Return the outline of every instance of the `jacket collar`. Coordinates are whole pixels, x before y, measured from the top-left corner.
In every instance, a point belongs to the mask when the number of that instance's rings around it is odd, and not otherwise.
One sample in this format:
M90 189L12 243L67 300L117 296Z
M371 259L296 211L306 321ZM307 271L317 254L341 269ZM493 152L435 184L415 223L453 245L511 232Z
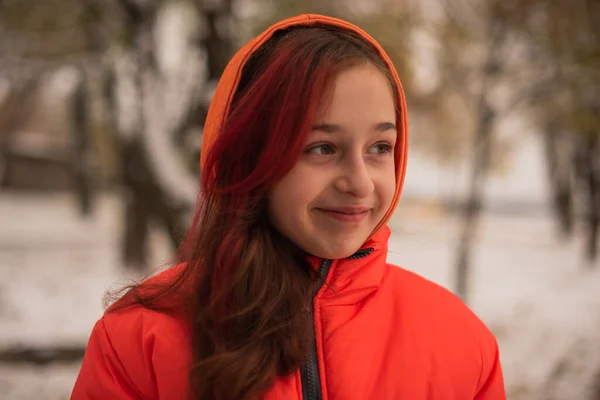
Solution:
M356 304L376 290L380 285L386 269L388 242L391 232L388 226L384 225L379 231L369 238L355 255L345 259L332 260L325 282L316 294L315 301L329 305L345 305ZM325 260L321 258L311 257L311 264L317 269ZM369 254L360 257L362 251ZM373 249L367 253L366 249Z

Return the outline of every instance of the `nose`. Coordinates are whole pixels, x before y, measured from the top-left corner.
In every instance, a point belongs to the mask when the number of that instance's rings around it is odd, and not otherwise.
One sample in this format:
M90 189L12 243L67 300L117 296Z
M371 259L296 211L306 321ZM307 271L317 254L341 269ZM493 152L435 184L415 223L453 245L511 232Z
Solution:
M340 173L334 184L335 188L340 192L347 193L359 198L364 198L373 192L374 188L373 180L364 159L361 155L357 155L348 158L345 162L340 163Z

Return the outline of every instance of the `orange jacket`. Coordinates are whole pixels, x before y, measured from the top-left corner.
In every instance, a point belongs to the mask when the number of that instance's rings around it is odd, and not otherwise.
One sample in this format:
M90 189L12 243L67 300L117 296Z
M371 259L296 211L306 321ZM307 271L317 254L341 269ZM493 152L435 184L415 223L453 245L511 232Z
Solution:
M317 399L330 400L373 399L436 400L506 400L497 343L490 331L458 298L443 288L419 276L386 262L387 248L390 231L385 224L387 218L355 255L343 260L314 261L326 272L326 281L314 299L314 324L316 349L306 366L292 375L278 379L264 398L270 400ZM106 313L93 329L83 363L71 399L163 399L174 400L187 398L188 376L191 360L186 320L180 316L158 313L135 306L116 312ZM344 21L317 15L302 15L276 24L242 48L228 65L217 88L206 122L203 149L210 147L226 113L242 67L249 55L278 29L301 24L324 23L343 27L358 32L376 46L392 70L403 112L396 155L397 187L394 207L400 194L405 171L407 130L406 106L400 82L387 56L374 40L358 28ZM168 280L177 272L175 267L153 279Z

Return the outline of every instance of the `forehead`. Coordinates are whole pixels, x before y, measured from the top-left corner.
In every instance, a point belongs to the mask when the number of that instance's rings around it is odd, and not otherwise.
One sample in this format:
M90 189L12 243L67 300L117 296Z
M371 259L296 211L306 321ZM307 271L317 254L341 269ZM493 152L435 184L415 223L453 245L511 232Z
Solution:
M316 120L340 123L349 123L365 120L370 123L376 120L394 122L396 117L394 92L391 83L384 73L375 66L369 63L364 63L344 69L334 77L326 94L321 101L317 110Z

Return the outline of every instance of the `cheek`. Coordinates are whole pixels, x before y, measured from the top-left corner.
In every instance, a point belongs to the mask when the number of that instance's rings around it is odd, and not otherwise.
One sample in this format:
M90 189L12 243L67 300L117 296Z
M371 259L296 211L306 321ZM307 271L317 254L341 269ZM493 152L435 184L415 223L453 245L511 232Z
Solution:
M392 165L388 167L387 166L384 172L378 175L378 179L379 195L382 207L381 206L383 213L387 211L391 205L392 200L396 189L396 180L395 167L396 166Z
M303 190L307 184L303 178L297 171L292 171L280 181L271 189L269 196L269 213L273 221L277 225L281 225L285 220L298 213L301 208L306 208L306 202L307 190Z
M269 211L273 218L279 221L294 218L300 218L311 206L326 186L326 179L323 174L313 169L304 167L298 165L272 188L269 197Z

